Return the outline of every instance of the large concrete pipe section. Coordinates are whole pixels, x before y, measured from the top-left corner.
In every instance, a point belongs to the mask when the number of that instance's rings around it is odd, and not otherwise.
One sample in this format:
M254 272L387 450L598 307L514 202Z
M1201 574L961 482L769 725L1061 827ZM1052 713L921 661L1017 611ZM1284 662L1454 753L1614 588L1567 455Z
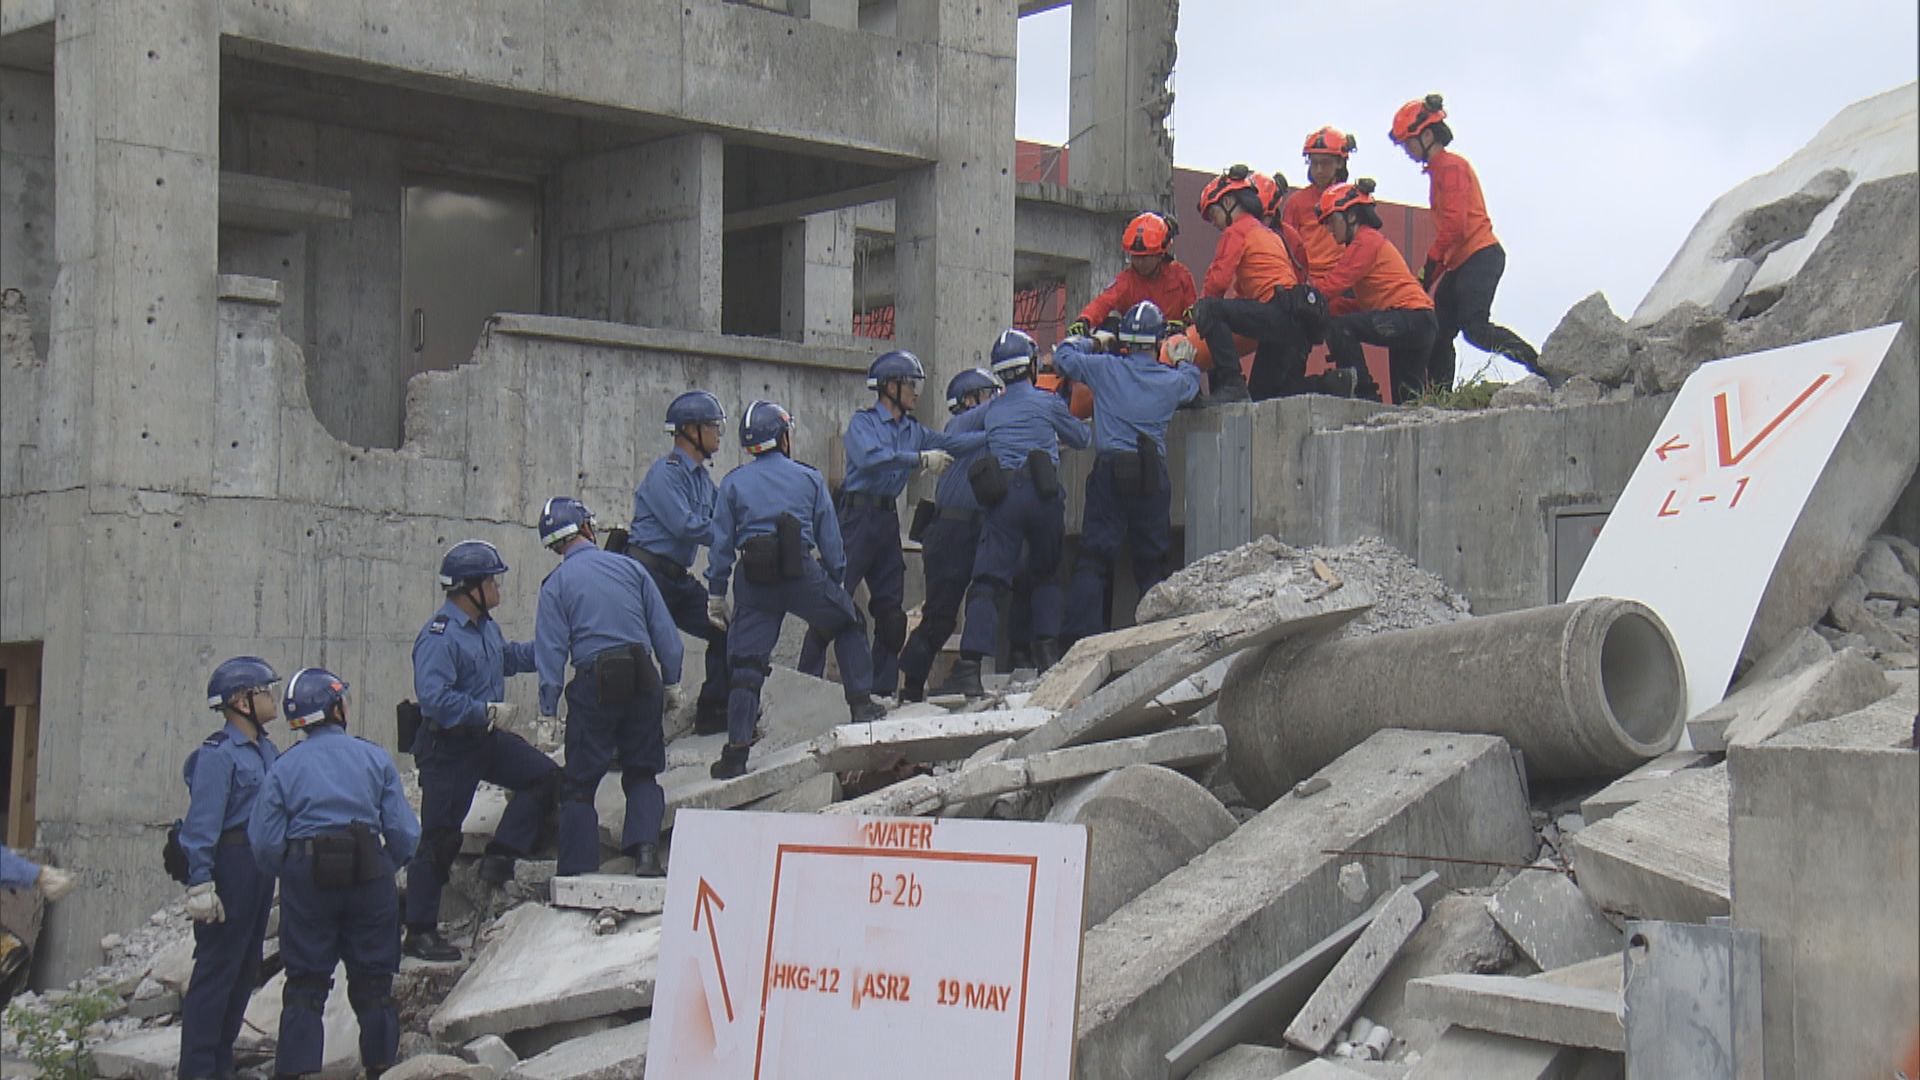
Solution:
M1229 736L1228 762L1237 787L1255 806L1264 806L1377 731L1390 728L1498 735L1523 752L1529 776L1551 778L1618 775L1674 747L1684 726L1686 693L1681 657L1663 623L1650 609L1633 601L1600 598L1364 637L1285 642L1240 659L1226 681L1217 712Z

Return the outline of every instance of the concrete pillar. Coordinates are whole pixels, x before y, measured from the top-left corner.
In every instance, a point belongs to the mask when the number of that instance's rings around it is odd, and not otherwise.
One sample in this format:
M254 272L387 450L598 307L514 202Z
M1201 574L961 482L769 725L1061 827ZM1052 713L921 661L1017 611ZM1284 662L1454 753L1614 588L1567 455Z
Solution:
M1165 124L1174 98L1166 82L1174 64L1179 0L1072 0L1069 121L1071 186L1081 190L1111 193L1167 191L1172 167L1172 140Z
M789 340L804 341L843 338L852 333L854 216L845 210L811 215L784 228L781 263L781 336Z

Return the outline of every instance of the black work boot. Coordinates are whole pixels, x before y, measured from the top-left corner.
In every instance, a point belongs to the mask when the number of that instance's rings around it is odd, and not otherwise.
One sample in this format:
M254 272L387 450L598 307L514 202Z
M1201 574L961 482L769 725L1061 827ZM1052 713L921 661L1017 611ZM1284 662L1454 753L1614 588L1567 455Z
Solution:
M461 951L447 942L438 934L437 929L417 930L409 928L406 934L402 952L406 955L425 961L439 963L458 962L462 957Z
M727 729L727 700L723 698L711 699L704 698L697 700L693 731L697 735L724 733Z
M501 852L488 852L479 860L478 875L481 880L497 888L514 879L515 856Z
M744 775L748 771L747 764L751 746L728 743L723 749L720 757L710 768L710 776L717 780L730 779Z
M1059 662L1062 652L1057 638L1048 637L1036 639L1033 644L1034 667L1042 675Z
M852 723L869 723L884 719L887 713L886 708L868 694L862 694L855 696L850 695L848 701Z
M964 656L955 662L948 677L934 692L941 694L962 694L970 698L976 698L986 696L981 680L981 658Z
M1249 402L1250 396L1243 376L1236 367L1228 368L1217 363L1213 370L1209 373L1210 387L1208 395L1208 403L1212 405Z
M666 876L666 872L661 862L658 844L644 843L638 846L635 856L634 876L642 878L661 878Z
M899 699L900 703L924 702L926 697L926 690L924 676L902 675L902 687Z

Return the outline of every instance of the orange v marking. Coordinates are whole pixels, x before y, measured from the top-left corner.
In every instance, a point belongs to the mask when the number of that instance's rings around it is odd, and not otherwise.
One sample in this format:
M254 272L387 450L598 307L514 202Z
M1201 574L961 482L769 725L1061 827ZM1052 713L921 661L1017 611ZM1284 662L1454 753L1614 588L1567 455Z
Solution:
M1736 466L1779 427L1822 386L1833 378L1830 373L1823 373L1818 377L1750 440L1735 453L1732 449L1728 397L1728 392L1722 391L1714 396L1714 401L1719 464L1723 467Z

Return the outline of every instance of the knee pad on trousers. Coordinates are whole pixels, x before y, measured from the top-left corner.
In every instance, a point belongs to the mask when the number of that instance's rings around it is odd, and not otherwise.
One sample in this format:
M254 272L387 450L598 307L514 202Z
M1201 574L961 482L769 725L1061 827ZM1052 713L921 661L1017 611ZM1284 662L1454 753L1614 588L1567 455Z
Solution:
M907 615L898 605L881 609L874 614L875 624L875 644L879 651L890 653L897 653L905 643L907 632Z
M967 597L970 604L977 596L997 605L1000 596L1009 590L1008 584L991 578L977 577L969 584Z
M283 1007L308 1010L317 1014L324 1012L325 1003L332 987L332 975L302 974L289 974L283 994Z
M463 834L460 829L436 828L425 831L421 846L426 851L431 866L440 880L446 881L463 842Z
M572 803L583 803L590 806L594 803L599 781L599 777L575 779L563 776L561 783L561 801Z
M757 693L770 675L772 666L768 657L736 656L730 657L731 674L729 681L729 688Z
M392 977L384 974L356 975L349 970L348 977L348 998L350 1006L357 1013L387 1008L394 1004L392 993Z

